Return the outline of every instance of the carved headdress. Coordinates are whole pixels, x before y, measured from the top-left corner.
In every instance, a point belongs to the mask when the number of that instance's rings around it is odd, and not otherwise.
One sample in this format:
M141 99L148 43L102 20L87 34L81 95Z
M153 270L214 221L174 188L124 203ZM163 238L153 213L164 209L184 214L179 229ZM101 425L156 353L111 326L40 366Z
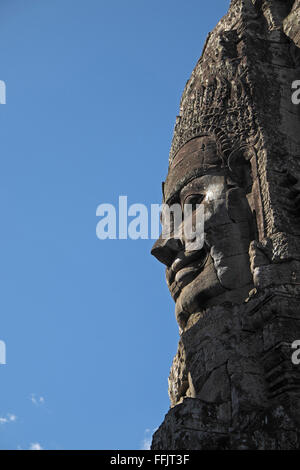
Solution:
M254 150L247 142L243 145L239 144L236 148L231 149L229 140L220 128L213 132L201 133L195 137L190 139L179 149L170 162L168 174L165 183L163 183L163 190L164 202L168 203L174 199L182 188L184 186L195 178L208 174L224 172L233 179L243 185L244 176L242 175L241 168L242 164L249 160L253 154Z

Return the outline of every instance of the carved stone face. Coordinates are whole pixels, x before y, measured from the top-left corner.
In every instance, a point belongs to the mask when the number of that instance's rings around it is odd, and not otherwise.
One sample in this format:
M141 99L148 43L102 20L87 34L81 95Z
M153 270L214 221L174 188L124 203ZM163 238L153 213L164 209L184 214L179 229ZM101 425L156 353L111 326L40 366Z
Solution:
M191 314L200 312L206 307L227 301L238 303L242 301L252 287L252 278L249 265L249 257L248 253L250 242L253 238L252 216L244 189L234 182L225 168L212 166L209 169L207 165L198 168L207 174L193 178L181 187L176 196L176 202L180 203L183 211L185 204L191 204L196 208L196 204L204 205L204 245L200 250L192 251L187 251L187 245L183 231L180 229L180 239L174 239L172 232L169 238L159 238L152 248L152 253L156 258L167 266L166 273L167 283L172 296L176 303L176 315L179 325L183 327ZM210 146L205 146L203 155L206 161L213 160L205 151L217 151ZM203 152L203 139L198 139L197 146L199 152ZM212 155L215 163L217 155ZM182 224L189 222L184 218ZM174 180L175 186L178 181Z

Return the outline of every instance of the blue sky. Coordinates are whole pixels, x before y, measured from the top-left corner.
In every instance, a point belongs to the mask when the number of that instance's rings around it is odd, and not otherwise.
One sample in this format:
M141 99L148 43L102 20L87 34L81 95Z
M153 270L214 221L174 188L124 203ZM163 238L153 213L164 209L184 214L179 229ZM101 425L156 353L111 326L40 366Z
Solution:
M119 195L127 195L129 204L142 203L148 206L161 202L161 183L165 178L174 123L184 85L201 53L207 34L228 9L229 0L216 0L212 2L168 0L0 0L0 80L6 81L7 105L0 105L1 160L0 183L1 224L0 303L0 340L5 341L7 349L7 365L0 365L0 449L141 449L168 410L167 379L178 341L178 330L174 315L174 306L165 284L163 267L149 254L153 240L99 240L96 236L96 207L102 203L117 204Z

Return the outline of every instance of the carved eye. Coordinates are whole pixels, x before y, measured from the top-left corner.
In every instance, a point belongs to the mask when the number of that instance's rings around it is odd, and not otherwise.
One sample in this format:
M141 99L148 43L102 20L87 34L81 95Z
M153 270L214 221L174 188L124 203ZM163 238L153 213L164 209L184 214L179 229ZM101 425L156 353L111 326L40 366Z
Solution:
M184 202L184 204L188 204L192 206L192 209L193 211L197 209L197 205L201 204L205 196L206 195L200 194L193 194L195 195L191 195L187 196Z

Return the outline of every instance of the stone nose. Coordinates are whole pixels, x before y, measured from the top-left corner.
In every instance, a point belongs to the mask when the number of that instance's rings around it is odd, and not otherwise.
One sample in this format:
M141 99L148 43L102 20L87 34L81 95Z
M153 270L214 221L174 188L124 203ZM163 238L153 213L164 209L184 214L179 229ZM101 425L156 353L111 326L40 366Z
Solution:
M179 252L183 250L183 245L181 240L176 238L170 238L164 239L161 235L158 240L154 244L150 253L154 256L162 263L169 267L173 262Z

